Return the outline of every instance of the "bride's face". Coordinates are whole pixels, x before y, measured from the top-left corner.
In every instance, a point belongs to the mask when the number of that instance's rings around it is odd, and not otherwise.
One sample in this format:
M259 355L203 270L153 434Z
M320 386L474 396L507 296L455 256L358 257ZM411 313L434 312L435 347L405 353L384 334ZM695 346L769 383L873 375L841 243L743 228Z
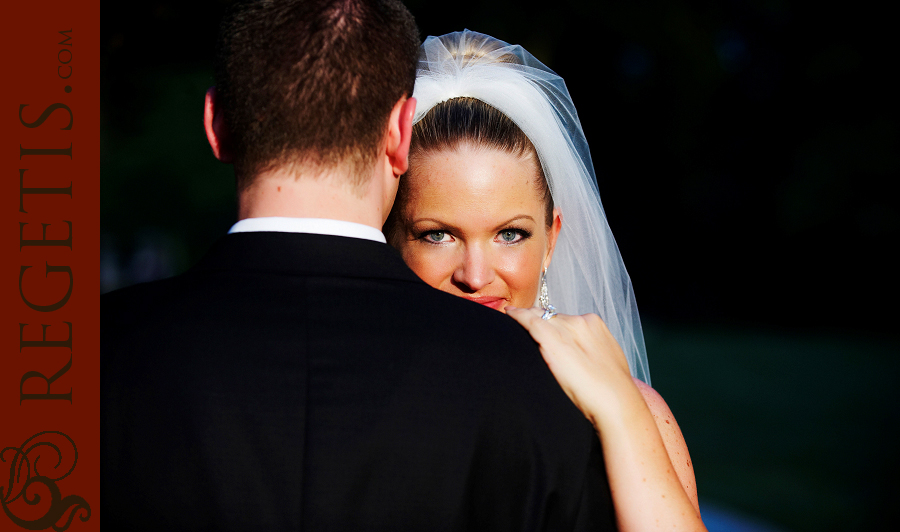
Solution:
M541 271L549 264L561 222L557 211L549 229L537 182L540 178L533 158L527 160L499 150L461 145L456 149L423 154L416 158L408 176L406 202L402 207L400 237L395 239L406 262L415 273L431 286L502 311L508 306L529 307L534 305L538 292Z

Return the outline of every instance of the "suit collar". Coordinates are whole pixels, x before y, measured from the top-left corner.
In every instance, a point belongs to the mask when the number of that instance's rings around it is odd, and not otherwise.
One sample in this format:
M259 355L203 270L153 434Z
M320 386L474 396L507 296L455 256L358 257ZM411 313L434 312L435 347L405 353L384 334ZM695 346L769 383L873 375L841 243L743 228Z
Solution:
M217 241L205 256L192 270L199 271L250 271L299 275L342 277L381 278L423 283L406 265L397 251L386 244L355 238L313 234L272 232L246 232L228 234Z

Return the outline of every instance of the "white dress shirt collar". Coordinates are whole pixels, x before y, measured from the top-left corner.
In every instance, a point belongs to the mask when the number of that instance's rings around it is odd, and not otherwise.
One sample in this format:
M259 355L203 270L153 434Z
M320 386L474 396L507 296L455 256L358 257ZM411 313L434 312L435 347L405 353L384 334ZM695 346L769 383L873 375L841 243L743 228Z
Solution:
M370 226L341 220L314 218L268 217L241 219L230 228L229 233L248 232L287 232L317 234L348 237L372 240L382 243L387 243L382 232Z

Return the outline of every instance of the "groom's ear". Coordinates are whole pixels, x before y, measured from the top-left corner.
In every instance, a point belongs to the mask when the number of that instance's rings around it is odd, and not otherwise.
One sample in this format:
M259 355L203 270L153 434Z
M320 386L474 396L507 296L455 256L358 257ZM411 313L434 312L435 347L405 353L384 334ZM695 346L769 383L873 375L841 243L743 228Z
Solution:
M224 112L218 104L217 100L215 87L211 87L206 91L204 110L204 126L208 141L216 158L222 162L230 164L233 160L233 155L230 143L230 135L225 123L224 116Z
M386 154L395 176L403 175L408 170L408 159L411 137L412 123L416 104L416 100L411 97L398 100L393 109L390 116L386 150Z

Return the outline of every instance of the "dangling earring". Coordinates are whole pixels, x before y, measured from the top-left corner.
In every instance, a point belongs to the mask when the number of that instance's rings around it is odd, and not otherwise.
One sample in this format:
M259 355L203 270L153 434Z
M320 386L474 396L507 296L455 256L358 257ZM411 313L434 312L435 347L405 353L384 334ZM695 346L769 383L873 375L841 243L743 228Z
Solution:
M547 270L545 267L541 275L539 294L539 301L541 308L545 310L541 318L544 320L548 320L554 317L558 314L554 306L550 304L549 295L547 284L546 275Z

